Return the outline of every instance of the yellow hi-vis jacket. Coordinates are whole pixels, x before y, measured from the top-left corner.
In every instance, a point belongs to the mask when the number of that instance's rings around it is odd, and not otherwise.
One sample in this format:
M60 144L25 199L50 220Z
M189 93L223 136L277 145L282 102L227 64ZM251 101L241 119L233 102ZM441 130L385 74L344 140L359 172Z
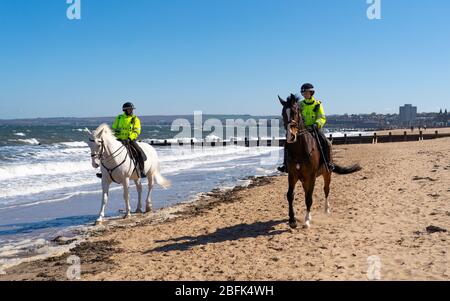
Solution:
M139 135L140 135L141 131L141 124L139 118L134 114L129 116L125 114L118 115L113 123L112 128L117 139L122 140L130 139L131 140L136 140Z
M310 99L304 99L300 104L302 114L305 124L305 126L309 127L313 125L313 124L317 124L318 128L321 129L325 126L326 122L326 118L323 107L321 102L317 100L313 97Z

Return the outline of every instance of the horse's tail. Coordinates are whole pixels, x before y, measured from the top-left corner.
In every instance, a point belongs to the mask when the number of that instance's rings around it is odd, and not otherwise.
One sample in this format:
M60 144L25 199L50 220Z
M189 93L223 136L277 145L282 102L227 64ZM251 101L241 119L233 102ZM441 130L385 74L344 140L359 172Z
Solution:
M158 162L157 167L154 176L157 183L163 187L164 189L168 189L171 185L171 181L162 176L160 172L160 167Z
M343 167L335 164L333 172L338 174L341 175L345 175L354 173L359 171L362 170L362 167L358 164L353 165L349 167Z

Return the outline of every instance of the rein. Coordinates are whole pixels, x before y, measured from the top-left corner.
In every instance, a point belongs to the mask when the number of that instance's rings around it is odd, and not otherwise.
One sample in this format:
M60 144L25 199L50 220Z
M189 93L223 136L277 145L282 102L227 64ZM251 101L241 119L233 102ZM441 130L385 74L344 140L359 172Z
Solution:
M302 118L300 118L300 108L299 109L298 107L294 109L296 109L296 112L299 116L300 121L301 119L301 122L296 122L298 121L292 120L291 121L290 114L288 114L288 119L289 117L288 123L288 127L294 122L296 123L296 127L297 131L296 134L299 135L304 135L307 133L309 133L308 129L305 126L303 130L300 126L300 123L302 123L304 126L304 122Z
M111 169L106 166L105 163L108 163L121 154L126 147L123 145L116 150L110 155L107 157L103 157L103 153L105 150L104 140L102 138L101 143L101 147L99 152L97 153L91 153L91 157L94 158L98 158L101 162L102 167L105 168L113 182L120 184L120 183L115 180L112 174L115 170L124 164L128 158L128 151L123 161L119 164ZM90 139L88 140L95 143L95 139ZM120 153L116 155L115 154L119 151L120 151Z
M291 120L290 111L287 115L289 119L288 120L288 128L293 122L297 125L295 127L297 131L296 132L296 139L298 139L298 136L303 136L307 134L307 133L311 134L308 130L304 125L303 117L302 119L300 109L297 105L296 107L294 107L299 118L299 122L295 121L296 120ZM313 148L307 155L309 156L305 159L301 160L296 160L290 156L293 161L298 164L302 164L310 161L312 151L315 149ZM303 124L303 130L301 126L299 125Z

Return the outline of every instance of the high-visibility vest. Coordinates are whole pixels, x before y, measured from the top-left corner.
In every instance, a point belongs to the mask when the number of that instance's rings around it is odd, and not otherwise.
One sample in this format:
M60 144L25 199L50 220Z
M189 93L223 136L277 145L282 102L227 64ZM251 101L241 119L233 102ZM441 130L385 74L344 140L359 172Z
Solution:
M117 116L112 126L115 136L120 140L124 140L128 139L135 140L137 139L141 132L141 124L139 118L134 114L129 116L124 113Z
M321 101L317 100L313 97L310 99L305 99L300 102L300 106L305 125L305 126L309 127L313 125L313 124L317 124L319 129L321 129L325 126L326 122L326 118L323 107Z

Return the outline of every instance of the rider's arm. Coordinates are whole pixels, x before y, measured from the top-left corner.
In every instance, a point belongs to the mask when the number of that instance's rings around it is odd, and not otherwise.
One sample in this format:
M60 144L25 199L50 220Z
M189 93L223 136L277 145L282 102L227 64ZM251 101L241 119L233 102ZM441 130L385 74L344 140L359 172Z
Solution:
M316 113L316 124L317 124L319 129L321 129L325 126L326 122L326 116L324 111L323 106L324 105L320 104Z
M119 132L119 122L120 116L117 116L114 122L113 123L112 128L116 134Z
M139 135L140 135L141 131L141 125L140 121L138 117L136 117L134 123L132 131L130 134L129 138L132 140L136 140Z

